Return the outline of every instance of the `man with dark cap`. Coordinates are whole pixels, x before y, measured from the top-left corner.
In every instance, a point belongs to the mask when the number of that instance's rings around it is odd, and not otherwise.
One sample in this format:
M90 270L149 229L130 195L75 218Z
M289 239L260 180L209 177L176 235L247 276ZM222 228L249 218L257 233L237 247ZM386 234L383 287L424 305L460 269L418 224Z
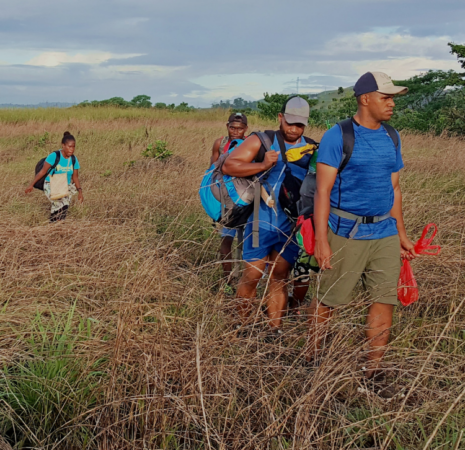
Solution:
M326 132L320 144L317 162L317 185L314 216L316 244L315 257L323 271L318 292L310 308L309 360L319 352L324 323L330 319L334 309L352 302L351 293L360 279L371 297L366 326L366 335L369 342L368 358L365 369L365 376L369 379L378 379L381 372L380 363L388 343L394 307L398 304L397 287L402 257L410 260L416 257L413 244L407 236L402 215L402 196L399 184L399 172L403 167L400 138L397 132L385 123L391 118L395 104L394 97L407 92L407 88L394 85L389 76L380 72L367 72L353 86L359 109L351 121L345 121L352 129L352 153L347 163L347 142L343 137L342 122Z
M229 147L232 141L236 139L244 139L248 126L248 121L246 115L242 113L232 113L229 117L227 124L226 123L228 136L220 138L215 141L212 149L211 164L215 163L221 155L229 150ZM224 288L226 294L232 294L233 290L230 284L232 272L232 264L231 260L232 252L232 246L237 230L224 227L221 231L221 236L220 255L222 260L223 272L223 278L225 282Z
M277 200L276 208L270 208L264 200L260 200L259 215L258 246L253 244L253 216L251 216L245 228L243 258L245 262L245 268L237 290L237 297L239 301L238 312L244 325L251 311L251 302L256 296L257 285L268 264L269 282L269 289L267 297L267 309L270 327L269 340L280 336L281 319L287 303L287 282L290 270L297 258L299 249L292 235L292 223ZM271 150L266 152L262 162L255 161L262 145L258 136L252 135L243 143L233 151L223 166L223 172L228 175L238 177L247 177L267 172L267 186L274 191L275 197L278 198L281 186L286 175L286 166L290 169L293 176L303 180L307 172L309 161L306 166L296 159L293 163L283 161L281 149L287 153L295 150L295 154L304 155L308 144L303 135L309 116L309 103L301 97L295 96L287 100L278 116L280 128L274 135Z

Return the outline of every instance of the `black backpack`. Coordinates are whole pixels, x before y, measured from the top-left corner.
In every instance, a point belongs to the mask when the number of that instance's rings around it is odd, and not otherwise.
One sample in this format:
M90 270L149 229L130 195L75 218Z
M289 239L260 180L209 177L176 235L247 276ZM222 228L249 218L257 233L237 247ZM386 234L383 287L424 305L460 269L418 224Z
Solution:
M45 178L56 168L60 160L61 154L61 152L62 151L58 150L54 152L56 156L56 159L54 163L49 169L45 175L34 184L34 188L38 189L43 191L44 187ZM35 175L37 175L42 169L44 165L45 161L46 158L42 158L37 164L35 168ZM76 159L74 155L71 155L73 170L75 165Z
M302 215L306 219L313 215L314 207L314 197L316 189L316 173L309 172L303 181L300 193L300 200L298 203L298 207L299 215ZM346 167L352 155L355 143L355 137L353 123L356 123L353 118L348 118L338 123L342 133L343 141L343 153L341 163L338 170L339 175ZM399 138L395 129L391 126L383 122L382 125L394 143L396 150L399 144Z
M256 159L258 161L263 161L265 152L270 150L276 136L279 145L282 159L285 164L285 176L279 192L278 199L281 207L292 223L296 222L299 215L298 205L301 195L301 189L303 181L293 175L289 166L286 154L286 147L284 139L280 131L268 130L262 133L253 133L258 136L262 143L262 145ZM306 143L314 145L316 150L319 144L315 141L305 136L302 136Z

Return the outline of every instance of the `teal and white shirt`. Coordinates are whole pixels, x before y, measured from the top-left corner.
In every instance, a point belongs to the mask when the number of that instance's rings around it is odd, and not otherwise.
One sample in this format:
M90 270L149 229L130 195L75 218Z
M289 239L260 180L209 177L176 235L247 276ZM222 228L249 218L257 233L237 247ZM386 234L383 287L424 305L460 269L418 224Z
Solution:
M71 184L72 180L73 171L80 169L80 166L77 158L75 156L75 164L73 169L72 159L71 157L67 158L64 157L62 152L60 150L60 160L58 164L54 170L52 174L61 174L66 173L68 180L68 184ZM55 164L56 158L56 154L57 153L53 152L45 158L45 162L51 165ZM50 173L45 180L46 182L50 182Z

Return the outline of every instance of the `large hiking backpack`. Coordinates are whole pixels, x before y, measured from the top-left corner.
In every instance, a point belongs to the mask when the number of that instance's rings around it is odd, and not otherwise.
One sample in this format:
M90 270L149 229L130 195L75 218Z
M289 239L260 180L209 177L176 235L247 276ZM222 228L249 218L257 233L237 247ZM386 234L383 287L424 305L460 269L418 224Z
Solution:
M55 170L60 160L61 154L61 152L62 151L58 150L54 152L56 156L56 159L47 172L43 177L34 184L34 188L44 191L44 186L45 178L54 170ZM37 175L42 169L44 165L46 158L41 158L43 159L39 160L35 168L35 175ZM75 165L76 159L74 155L71 156L73 169Z
M298 243L308 252L312 250L314 245L314 237L310 236L314 229L313 219L314 207L314 197L316 190L316 171L310 170L303 181L300 192L300 199L298 203L299 219L298 218L297 234L301 228L302 230L301 234L297 236ZM353 118L349 118L337 123L341 130L343 141L343 151L341 163L338 169L338 175L345 169L352 155L355 143L355 137L353 123L355 122ZM396 149L399 144L399 138L395 129L383 121L382 125L392 140ZM359 218L362 224L364 218ZM358 220L356 215L353 220ZM300 243L305 241L305 245Z
M242 139L232 141L228 151L220 155L217 161L206 171L201 183L199 192L202 205L207 213L215 222L219 222L224 226L230 228L234 228L245 224L252 212L253 206L254 192L253 187L254 181L252 177L248 178L241 178L233 177L223 174L222 169L224 163L234 149L244 141Z
M252 214L254 215L252 230L252 244L255 248L259 246L259 216L260 200L262 196L262 187L266 188L267 194L276 205L276 200L273 190L267 181L270 170L256 176L241 178L223 174L222 169L225 161L236 147L241 144L244 140L234 140L231 144L227 152L221 155L218 159L205 173L199 192L202 204L208 215L215 221L229 228L235 228L245 225ZM298 219L297 214L296 200L298 200L301 182L291 174L288 166L284 141L280 132L268 130L269 131L252 133L259 138L262 144L254 161L262 163L266 152L271 150L275 136L277 135L283 160L286 164L285 186L280 189L279 201L285 213L294 214L294 220ZM307 143L318 146L313 140L306 138Z

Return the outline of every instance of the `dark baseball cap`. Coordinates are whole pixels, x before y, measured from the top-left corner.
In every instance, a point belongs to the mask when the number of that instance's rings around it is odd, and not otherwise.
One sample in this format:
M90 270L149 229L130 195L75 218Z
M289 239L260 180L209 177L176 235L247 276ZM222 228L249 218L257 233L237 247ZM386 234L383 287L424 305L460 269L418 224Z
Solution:
M228 124L234 122L239 122L247 126L248 124L247 118L245 114L241 113L234 113L230 115L228 120Z
M310 112L310 108L307 101L301 97L297 96L293 96L288 99L283 106L281 112L284 116L285 119L288 124L297 124L308 125L308 121Z
M400 95L408 93L408 88L403 86L395 86L390 78L387 74L380 72L367 72L359 78L354 87L354 93L355 97L372 92L377 92L390 95Z

